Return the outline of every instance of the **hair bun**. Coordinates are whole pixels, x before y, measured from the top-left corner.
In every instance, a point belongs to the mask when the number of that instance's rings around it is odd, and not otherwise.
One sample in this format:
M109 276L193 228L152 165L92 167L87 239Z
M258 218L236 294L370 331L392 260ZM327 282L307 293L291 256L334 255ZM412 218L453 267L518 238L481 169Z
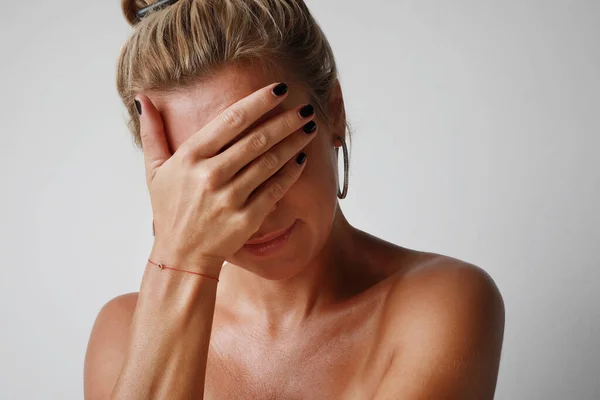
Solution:
M131 26L136 25L139 21L136 15L137 11L156 2L156 0L121 0L121 4L123 13L126 19Z

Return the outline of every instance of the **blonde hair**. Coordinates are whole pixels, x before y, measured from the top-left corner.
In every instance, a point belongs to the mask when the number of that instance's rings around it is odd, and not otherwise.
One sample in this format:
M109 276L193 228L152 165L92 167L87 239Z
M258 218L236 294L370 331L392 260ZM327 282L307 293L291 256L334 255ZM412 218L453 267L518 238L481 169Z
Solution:
M136 18L136 11L157 2L155 0L122 0L122 9L127 20L135 29L124 45L119 55L117 71L117 90L129 114L129 127L136 145L141 149L139 121L133 98L140 91L149 90L161 92L172 92L192 84L197 79L208 76L224 65L251 62L256 59L276 68L282 68L305 86L310 96L311 103L328 126L331 122L328 107L329 96L338 78L338 74L334 55L326 37L302 0L180 0L174 4L151 11L140 20ZM349 132L349 123L344 122Z

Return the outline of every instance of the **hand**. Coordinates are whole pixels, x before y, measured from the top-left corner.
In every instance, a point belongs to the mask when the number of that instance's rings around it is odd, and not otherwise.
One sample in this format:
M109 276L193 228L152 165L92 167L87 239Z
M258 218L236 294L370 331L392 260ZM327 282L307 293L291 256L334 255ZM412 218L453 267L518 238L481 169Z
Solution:
M307 135L301 128L314 118L314 113L304 119L299 113L302 105L282 113L256 126L232 145L230 143L264 114L282 102L288 93L276 97L271 91L278 84L271 84L236 102L191 136L171 155L168 146L161 117L149 99L141 93L136 96L141 105L140 126L147 181L154 216L155 234L155 245L163 246L178 253L191 254L193 260L202 260L220 263L240 249L244 244L260 227L265 217L298 179L306 163L297 164L297 153L316 136L315 131Z

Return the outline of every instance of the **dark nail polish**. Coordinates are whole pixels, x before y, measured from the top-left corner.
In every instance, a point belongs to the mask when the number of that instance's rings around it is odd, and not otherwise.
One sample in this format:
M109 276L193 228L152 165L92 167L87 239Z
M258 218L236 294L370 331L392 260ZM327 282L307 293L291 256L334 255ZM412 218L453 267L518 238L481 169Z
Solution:
M136 99L134 99L135 104L138 114L141 115L142 113L142 107L140 102Z
M310 104L308 104L304 106L299 110L299 114L301 118L306 118L314 114L314 107Z
M314 132L317 126L315 122L313 121L309 121L308 123L304 125L303 130L306 134L310 134L310 133Z
M288 91L288 87L283 81L273 88L272 93L276 96L281 96L287 92Z
M297 156L296 161L298 165L302 165L306 159L307 158L307 154L303 152L302 152Z

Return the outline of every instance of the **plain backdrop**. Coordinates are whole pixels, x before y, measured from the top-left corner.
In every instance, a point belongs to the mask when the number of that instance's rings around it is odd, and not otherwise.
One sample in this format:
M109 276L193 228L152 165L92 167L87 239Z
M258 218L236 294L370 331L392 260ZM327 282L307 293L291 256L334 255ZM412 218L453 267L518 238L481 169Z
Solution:
M600 399L600 312L598 291L600 280L600 1L522 1L446 0L394 1L306 0L331 43L338 61L347 114L354 130L349 195L340 203L352 225L401 246L446 254L481 266L495 279L506 304L506 328L496 399ZM152 242L150 205L145 184L142 152L135 149L125 125L126 113L115 90L115 59L131 30L120 13L120 1L43 1L3 2L0 17L0 174L0 399L82 399L83 359L92 324L101 306L116 295L137 290Z

